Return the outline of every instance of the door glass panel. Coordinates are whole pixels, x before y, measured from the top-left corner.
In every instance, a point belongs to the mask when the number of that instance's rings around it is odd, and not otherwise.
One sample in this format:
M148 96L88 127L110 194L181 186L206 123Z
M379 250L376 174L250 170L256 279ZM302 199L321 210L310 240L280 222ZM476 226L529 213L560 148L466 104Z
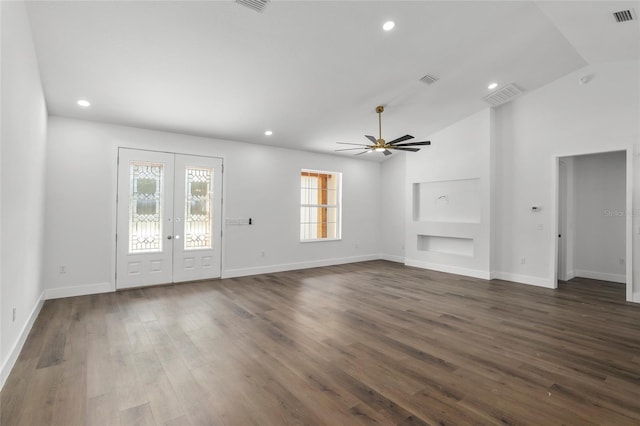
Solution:
M129 253L149 253L162 251L162 219L163 206L164 164L138 161L130 161L130 170L129 231Z
M184 232L184 250L205 249L212 249L212 199L213 177L214 170L210 168L192 167L187 167L186 172L186 184Z

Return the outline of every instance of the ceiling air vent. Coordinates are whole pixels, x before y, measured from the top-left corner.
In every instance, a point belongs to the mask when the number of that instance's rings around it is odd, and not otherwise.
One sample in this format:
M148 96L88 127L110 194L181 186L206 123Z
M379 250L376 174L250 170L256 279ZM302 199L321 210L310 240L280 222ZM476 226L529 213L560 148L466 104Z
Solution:
M435 83L439 79L436 77L428 74L419 79L421 80L420 81L428 85Z
M249 8L258 12L263 12L270 0L236 0L236 3L243 5Z
M631 10L625 10L613 13L615 20L619 23L634 20L635 18L634 9L629 9Z
M498 106L510 101L522 93L523 91L516 86L515 84L511 83L501 88L496 90L481 99L493 106Z

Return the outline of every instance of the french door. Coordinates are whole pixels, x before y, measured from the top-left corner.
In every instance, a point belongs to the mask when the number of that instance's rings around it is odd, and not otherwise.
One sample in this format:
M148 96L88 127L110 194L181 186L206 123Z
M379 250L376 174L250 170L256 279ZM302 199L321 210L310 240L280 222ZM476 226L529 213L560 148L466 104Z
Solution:
M219 158L120 148L118 155L118 174L116 287L120 289L220 277L221 265L221 244L222 162Z

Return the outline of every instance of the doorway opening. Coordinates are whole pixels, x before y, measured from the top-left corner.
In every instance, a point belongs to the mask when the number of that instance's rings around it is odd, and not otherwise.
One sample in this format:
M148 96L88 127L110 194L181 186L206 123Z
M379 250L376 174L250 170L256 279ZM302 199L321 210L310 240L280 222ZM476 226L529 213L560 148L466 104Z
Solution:
M556 157L556 211L555 278L556 288L571 288L575 286L591 286L595 291L608 293L623 300L631 301L633 293L632 280L632 228L631 201L632 197L630 181L632 154L627 150L581 154Z

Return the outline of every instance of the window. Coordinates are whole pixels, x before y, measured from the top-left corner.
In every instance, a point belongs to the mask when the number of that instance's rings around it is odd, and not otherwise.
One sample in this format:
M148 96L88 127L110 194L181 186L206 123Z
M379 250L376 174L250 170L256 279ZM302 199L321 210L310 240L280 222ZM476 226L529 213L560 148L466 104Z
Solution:
M164 164L138 161L131 161L129 165L129 230L129 254L162 252L162 246L163 204Z
M341 173L306 170L302 170L300 175L301 185L301 201L300 234L301 241L341 239L341 213L340 209L341 195Z
M186 196L185 200L184 229L184 250L205 249L212 249L212 200L214 169L201 167L187 167L185 173L185 182L186 186L185 191Z

